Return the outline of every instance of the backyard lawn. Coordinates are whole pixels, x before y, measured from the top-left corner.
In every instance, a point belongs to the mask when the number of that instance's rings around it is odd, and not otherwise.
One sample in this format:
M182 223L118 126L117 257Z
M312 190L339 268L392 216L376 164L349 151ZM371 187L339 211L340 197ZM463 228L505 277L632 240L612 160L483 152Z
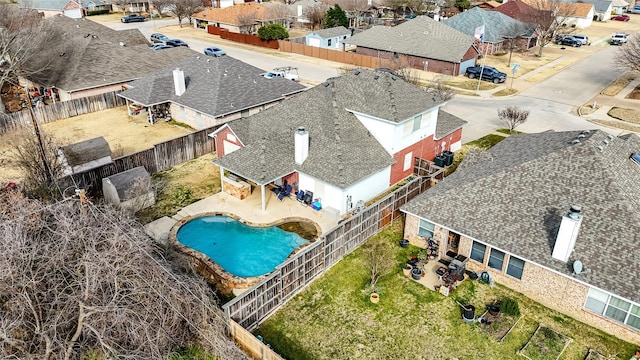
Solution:
M411 255L418 253L418 248L411 246L407 250L397 245L402 236L403 222L397 221L367 242L388 242L395 253L396 264L392 271L378 281L377 290L381 298L377 304L370 303L368 287L371 271L362 247L346 257L275 313L254 332L286 359L524 359L523 355L537 359L584 359L591 349L607 358L628 359L634 354L635 346L588 326L562 314L549 309L500 285L490 286L477 280L467 279L447 298L403 275L401 266ZM500 342L496 334L499 323L485 325L463 322L460 304L476 306L476 316L482 315L487 305L506 298L515 299L519 305L520 315L515 326Z

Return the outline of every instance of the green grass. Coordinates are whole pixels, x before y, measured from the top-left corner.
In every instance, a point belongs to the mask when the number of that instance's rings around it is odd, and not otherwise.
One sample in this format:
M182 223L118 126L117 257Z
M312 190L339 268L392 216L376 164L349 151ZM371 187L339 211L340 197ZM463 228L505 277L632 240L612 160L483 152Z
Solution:
M565 347L571 340L568 336L564 335L542 325L534 334L530 340L525 346L521 353L528 358L532 360L536 360L557 359L563 351Z
M462 81L446 81L445 84L454 88L458 89L471 90L475 91L478 90L478 84L479 86L479 90L490 90L494 89L498 87L498 85L485 81L480 81L480 82L476 79L469 79Z
M516 130L510 130L506 128L500 128L502 129L497 129L496 132L500 133L509 134L507 135L514 134L520 134L524 133Z
M379 280L380 302L373 305L368 298L369 269L362 249L358 249L337 264L263 323L255 332L278 353L288 359L405 359L418 358L441 359L479 359L478 354L482 354L482 359L523 359L517 353L529 341L539 324L553 324L553 329L563 334L571 334L574 339L565 351L562 359L583 359L591 347L602 354L628 359L635 350L634 346L545 307L501 285L491 286L467 279L449 297L445 297L404 276L400 267L418 249L411 246L406 249L398 247L398 240L402 238L402 221L397 221L369 241L388 241L397 262L393 270ZM479 316L487 305L507 296L518 301L522 318L500 344L477 323L470 324L463 321L457 300L474 305Z
M489 149L501 141L505 139L505 137L500 135L494 134L488 134L488 135L473 141L466 143L465 145L470 147L474 147L483 150L487 150Z

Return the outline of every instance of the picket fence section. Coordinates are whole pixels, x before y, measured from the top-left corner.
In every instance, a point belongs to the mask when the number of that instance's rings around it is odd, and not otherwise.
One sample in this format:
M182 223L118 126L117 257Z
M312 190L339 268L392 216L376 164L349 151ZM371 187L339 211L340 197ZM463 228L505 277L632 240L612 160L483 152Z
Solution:
M95 112L126 105L126 100L116 95L121 91L115 91L77 99L70 100L33 108L34 115L39 124L51 122L84 114ZM0 133L20 128L33 126L32 118L29 109L24 109L18 112L3 114L0 117Z
M338 225L322 237L303 249L294 256L281 265L271 274L260 283L223 305L223 309L229 321L233 320L248 330L253 330L271 314L281 307L285 302L302 290L315 279L361 245L369 238L377 233L397 218L401 216L400 207L429 188L436 178L442 178L445 169L433 167L434 172L426 176L417 177L406 184Z

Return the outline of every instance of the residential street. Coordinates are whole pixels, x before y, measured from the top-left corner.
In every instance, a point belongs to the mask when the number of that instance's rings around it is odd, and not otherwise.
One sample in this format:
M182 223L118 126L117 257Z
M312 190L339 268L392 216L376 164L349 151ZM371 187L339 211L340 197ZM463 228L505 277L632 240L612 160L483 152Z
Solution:
M603 127L587 121L576 114L577 107L588 103L598 95L600 91L618 78L622 71L613 68L613 57L617 47L594 45L594 54L560 70L550 77L537 83L528 82L525 75L513 81L513 87L520 91L518 95L505 97L491 97L490 93L497 91L493 89L480 96L470 96L458 95L445 106L445 110L467 121L463 134L463 143L479 138L504 126L497 117L497 110L508 105L514 105L531 111L528 121L517 129L526 132L538 132L552 130L600 129L618 135L620 130ZM152 33L159 32L187 41L192 49L200 52L207 46L214 44L220 46L231 56L265 70L280 66L293 66L298 68L302 82L310 86L320 83L330 77L339 75L339 69L343 64L326 61L294 54L284 53L231 42L192 28L183 20L183 28L178 28L176 19L153 20L142 23L123 24L119 22L105 22L104 24L116 29L122 29L138 27L147 37ZM567 50L567 56L574 56L572 50ZM510 79L506 84L511 85Z

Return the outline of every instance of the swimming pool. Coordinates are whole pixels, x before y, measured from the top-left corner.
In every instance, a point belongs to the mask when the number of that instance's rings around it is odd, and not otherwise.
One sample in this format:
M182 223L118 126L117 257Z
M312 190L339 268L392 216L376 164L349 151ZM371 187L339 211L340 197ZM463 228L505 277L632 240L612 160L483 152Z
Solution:
M244 223L230 216L218 215L210 215L190 219L180 226L176 234L177 242L203 254L229 274L241 278L249 278L262 276L271 272L294 252L306 244L317 235L316 227L308 223L297 220L286 219L276 224L265 226Z

